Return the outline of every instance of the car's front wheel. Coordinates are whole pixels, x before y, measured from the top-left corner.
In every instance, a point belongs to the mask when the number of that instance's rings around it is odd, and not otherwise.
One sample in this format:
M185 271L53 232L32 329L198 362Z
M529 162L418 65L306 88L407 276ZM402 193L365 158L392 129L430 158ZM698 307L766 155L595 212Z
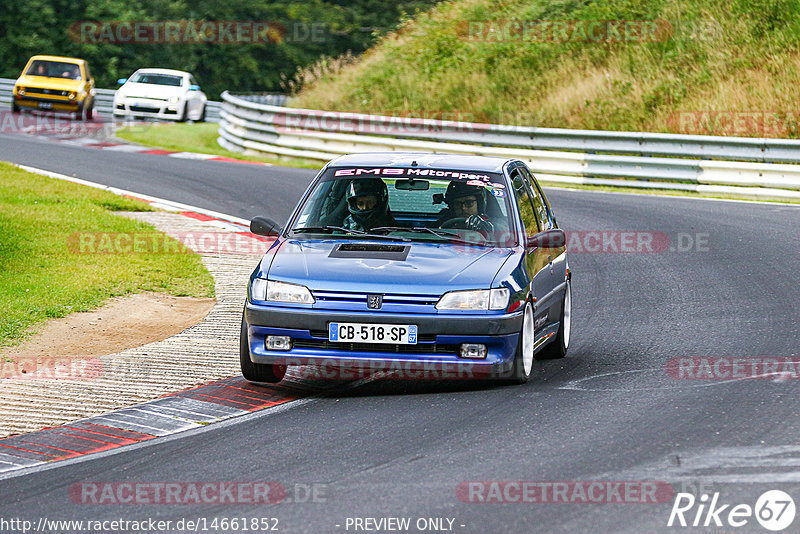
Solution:
M559 329L554 340L544 347L537 353L536 358L541 360L548 359L557 359L565 357L569 346L571 331L571 282L568 278L566 285L565 292L560 315Z
M527 302L523 314L523 323L518 342L512 369L506 377L509 382L516 384L522 384L527 382L531 376L534 357L534 316L533 307L530 302Z
M281 381L284 377L286 372L286 365L274 364L258 364L251 361L250 356L246 322L243 314L242 319L240 337L240 365L243 376L247 381L276 383Z
M11 107L12 113L18 113L20 112L20 108L14 103L12 101Z
M201 113L199 117L196 122L205 122L206 118L206 105L203 105L202 110L201 108Z

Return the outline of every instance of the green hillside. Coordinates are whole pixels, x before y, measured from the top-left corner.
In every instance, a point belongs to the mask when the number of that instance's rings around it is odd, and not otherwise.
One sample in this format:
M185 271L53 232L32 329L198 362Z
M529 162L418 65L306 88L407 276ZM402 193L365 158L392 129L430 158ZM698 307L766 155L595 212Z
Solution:
M292 105L312 108L450 118L532 126L778 137L797 137L800 110L800 0L458 0L441 3L386 37L356 60L333 62L303 71L305 86Z

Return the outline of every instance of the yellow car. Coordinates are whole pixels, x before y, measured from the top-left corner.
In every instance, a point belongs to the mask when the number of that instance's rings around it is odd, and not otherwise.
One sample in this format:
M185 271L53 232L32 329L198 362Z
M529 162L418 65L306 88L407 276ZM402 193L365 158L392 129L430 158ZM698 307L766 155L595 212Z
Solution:
M55 56L37 55L30 58L20 77L16 81L13 92L12 107L13 112L29 109L75 113L75 117L87 120L92 120L95 94L95 82L90 73L88 63L83 59Z

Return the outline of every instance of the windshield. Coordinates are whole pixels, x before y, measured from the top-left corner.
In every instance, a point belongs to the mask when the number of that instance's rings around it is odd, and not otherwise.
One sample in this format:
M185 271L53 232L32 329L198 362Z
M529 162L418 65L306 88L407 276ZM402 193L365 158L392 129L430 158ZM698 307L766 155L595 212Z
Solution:
M150 73L136 73L131 77L130 81L134 83L148 84L170 86L181 87L183 78L180 76L164 74Z
M31 64L30 68L26 71L26 75L81 80L82 78L79 65L74 63L40 60L36 60Z
M516 240L509 217L509 203L504 180L502 174L439 169L373 168L330 168L318 181L290 226L292 237L322 234L372 238L376 236L406 240L459 243L486 246L514 246Z

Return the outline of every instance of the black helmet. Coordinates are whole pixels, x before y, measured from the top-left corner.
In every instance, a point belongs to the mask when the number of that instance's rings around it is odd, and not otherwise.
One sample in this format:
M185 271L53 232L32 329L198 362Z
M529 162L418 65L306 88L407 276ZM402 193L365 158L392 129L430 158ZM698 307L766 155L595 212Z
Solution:
M453 205L453 202L458 199L467 196L475 196L478 204L478 213L485 213L486 209L486 192L483 187L470 185L460 181L451 181L447 188L445 195L445 201L452 209Z
M347 199L349 212L355 221L365 227L370 226L370 222L388 214L388 190L386 185L380 178L362 178L353 180L349 185L347 191ZM356 198L370 195L375 196L377 201L373 208L365 210L359 210L356 203Z

